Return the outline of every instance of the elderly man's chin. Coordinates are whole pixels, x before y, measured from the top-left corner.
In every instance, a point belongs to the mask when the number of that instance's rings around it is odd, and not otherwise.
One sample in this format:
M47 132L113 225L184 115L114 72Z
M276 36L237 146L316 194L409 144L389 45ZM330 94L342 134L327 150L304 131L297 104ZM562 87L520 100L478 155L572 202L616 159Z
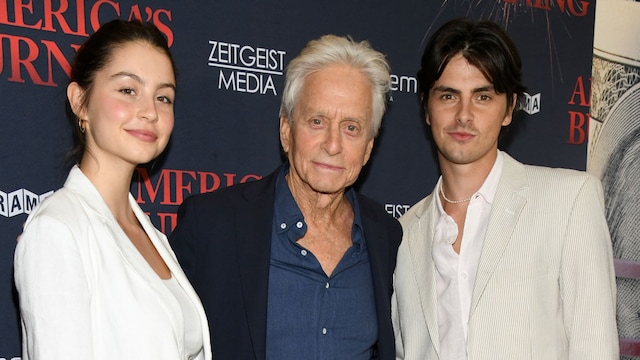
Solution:
M351 180L348 180L344 178L331 178L324 176L319 179L310 178L306 183L311 191L319 194L328 195L332 195L339 194L343 193L346 188L352 185L355 181L355 179Z

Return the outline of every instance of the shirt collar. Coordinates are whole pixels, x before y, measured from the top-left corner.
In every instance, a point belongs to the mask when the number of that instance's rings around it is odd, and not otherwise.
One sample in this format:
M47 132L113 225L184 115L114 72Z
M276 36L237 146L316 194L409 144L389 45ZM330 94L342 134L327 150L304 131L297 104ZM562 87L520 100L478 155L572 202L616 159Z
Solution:
M286 176L290 170L290 166L287 161L281 168L276 178L274 212L274 223L277 224L277 233L280 234L286 231L290 240L295 242L306 233L306 225L304 217L291 192L286 180ZM367 249L363 240L364 236L361 217L361 214L355 191L350 187L345 192L345 196L350 203L354 212L354 221L351 234L351 237L354 244L360 245L361 250ZM299 229L303 232L295 231L287 231L291 229ZM302 227L298 226L298 222L302 222Z
M497 150L497 156L492 168L479 190L471 196L472 202L477 196L481 196L488 204L492 205L496 194L499 181L501 176L504 160L502 151ZM436 185L434 192L434 197L436 198L436 202L439 215L443 215L445 213L438 193L442 185L442 176L440 176Z

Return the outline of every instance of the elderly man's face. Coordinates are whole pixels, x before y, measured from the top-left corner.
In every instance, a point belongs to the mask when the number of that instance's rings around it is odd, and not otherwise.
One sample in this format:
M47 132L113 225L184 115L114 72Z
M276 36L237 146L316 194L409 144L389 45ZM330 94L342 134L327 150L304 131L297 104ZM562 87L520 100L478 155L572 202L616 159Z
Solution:
M287 153L291 168L289 176L292 190L315 193L330 194L339 193L355 182L363 166L369 159L374 142L371 136L372 86L368 79L356 69L346 65L332 65L308 76L299 96L297 104L293 112L293 120L291 126L283 116L280 125L280 135L283 148Z

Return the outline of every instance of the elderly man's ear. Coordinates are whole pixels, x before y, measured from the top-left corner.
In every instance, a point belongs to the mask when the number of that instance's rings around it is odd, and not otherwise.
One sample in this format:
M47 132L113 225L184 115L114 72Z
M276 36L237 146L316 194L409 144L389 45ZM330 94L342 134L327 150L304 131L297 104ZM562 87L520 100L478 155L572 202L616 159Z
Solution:
M291 134L291 127L290 125L287 117L282 116L281 118L280 116L280 131L279 129L280 136L280 140L282 148L285 153L288 153L290 148Z

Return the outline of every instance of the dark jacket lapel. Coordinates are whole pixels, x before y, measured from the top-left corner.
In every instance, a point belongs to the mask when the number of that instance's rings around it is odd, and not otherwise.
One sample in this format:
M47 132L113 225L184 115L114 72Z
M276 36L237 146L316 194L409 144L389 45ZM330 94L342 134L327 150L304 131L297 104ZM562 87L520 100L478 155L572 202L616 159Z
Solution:
M271 247L271 239L276 175L279 171L279 167L275 172L264 178L264 181L257 182L255 186L249 187L243 193L245 202L234 204L235 219L237 232L238 260L246 313L249 329L256 359L261 360L266 357L266 325L267 303L269 270Z

